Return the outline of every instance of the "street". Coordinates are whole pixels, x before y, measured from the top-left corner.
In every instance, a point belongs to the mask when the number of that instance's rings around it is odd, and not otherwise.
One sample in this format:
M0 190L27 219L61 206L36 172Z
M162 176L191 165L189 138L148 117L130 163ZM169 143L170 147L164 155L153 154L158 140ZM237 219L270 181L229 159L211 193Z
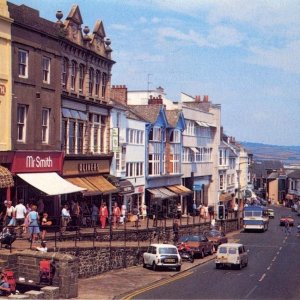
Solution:
M189 271L190 272L187 276L178 278L178 279L162 285L140 294L135 293L134 297L128 297L134 299L299 299L300 287L298 283L300 278L299 259L299 252L300 238L296 234L296 226L293 228L292 233L288 236L285 235L284 228L279 226L279 220L280 216L290 214L294 216L295 220L295 226L300 222L300 217L293 213L287 208L279 208L275 207L275 219L271 219L269 225L269 230L263 233L257 232L250 232L244 233L243 231L235 236L235 241L242 242L249 251L249 262L248 267L238 270L229 268L217 270L213 260L212 260Z

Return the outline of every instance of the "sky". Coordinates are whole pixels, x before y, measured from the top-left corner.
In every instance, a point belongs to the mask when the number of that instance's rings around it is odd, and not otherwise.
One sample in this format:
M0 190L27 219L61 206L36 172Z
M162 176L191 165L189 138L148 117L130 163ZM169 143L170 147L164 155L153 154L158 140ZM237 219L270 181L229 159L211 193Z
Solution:
M16 4L25 4L40 11L40 16L56 22L56 11L61 10L66 18L73 4L78 4L83 20L83 26L87 25L92 30L97 20L102 20L107 38L111 38L112 58L116 62L112 70L112 84L126 85L129 90L140 90L155 89L160 86L164 88L168 99L179 102L181 92L192 96L207 95L212 103L221 105L221 115L224 132L240 141L254 142L277 145L300 145L300 0L115 0L10 0Z

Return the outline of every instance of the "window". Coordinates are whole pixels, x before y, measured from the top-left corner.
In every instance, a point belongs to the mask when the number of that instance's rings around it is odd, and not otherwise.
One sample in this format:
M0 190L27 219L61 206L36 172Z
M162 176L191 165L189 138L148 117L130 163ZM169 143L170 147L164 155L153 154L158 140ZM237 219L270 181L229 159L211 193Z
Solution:
M107 75L108 74L104 73L102 75L102 88L101 95L104 99L106 93L107 77Z
M101 74L99 70L96 71L96 75L95 90L95 95L98 96L99 96L99 92L101 79Z
M84 67L81 63L80 65L79 68L79 91L81 92L83 91L84 81Z
M28 52L23 50L19 50L18 52L18 56L19 72L19 77L26 78L28 78Z
M61 79L62 83L62 87L66 89L67 88L68 72L68 60L65 58L64 57L62 64L62 75Z
M50 110L46 108L43 108L42 111L42 143L48 143L49 141L49 122Z
M182 162L189 163L194 161L194 152L188 147L184 147L183 150L182 158Z
M173 143L180 143L180 131L177 129L175 129L171 131L170 136L170 142Z
M134 177L143 176L143 162L128 162L130 163L126 163L126 177Z
M127 143L132 144L136 144L143 145L144 143L144 131L135 129L127 129Z
M154 127L150 130L149 137L149 141L161 141L161 128L159 127Z
M91 95L93 94L94 82L94 70L95 69L91 68L89 70L89 94Z
M160 147L160 143L150 143L149 146L148 164L149 168L148 167L149 175L160 175L161 157Z
M27 112L27 107L24 105L18 105L17 112L17 141L21 142L25 142L26 138L26 130Z
M184 132L187 135L195 136L195 122L191 120L186 120L186 128Z
M170 159L171 167L170 173L173 174L179 174L180 172L180 151L181 147L180 144L171 144L171 151L170 155L171 155Z
M44 57L42 58L43 76L43 83L47 83L48 85L50 82L50 58L46 57Z
M76 86L76 79L77 65L75 61L72 61L71 70L71 75L70 73L71 79L71 89L74 90L75 90Z

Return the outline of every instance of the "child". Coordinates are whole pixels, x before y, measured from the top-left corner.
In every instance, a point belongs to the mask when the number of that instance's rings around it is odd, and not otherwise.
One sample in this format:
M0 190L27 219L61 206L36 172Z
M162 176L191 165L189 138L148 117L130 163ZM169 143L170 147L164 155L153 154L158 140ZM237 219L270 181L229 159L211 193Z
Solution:
M47 252L47 246L46 241L42 241L40 247L36 247L36 250L42 252Z
M119 222L122 226L124 223L124 218L125 220L124 215L121 214L119 220Z

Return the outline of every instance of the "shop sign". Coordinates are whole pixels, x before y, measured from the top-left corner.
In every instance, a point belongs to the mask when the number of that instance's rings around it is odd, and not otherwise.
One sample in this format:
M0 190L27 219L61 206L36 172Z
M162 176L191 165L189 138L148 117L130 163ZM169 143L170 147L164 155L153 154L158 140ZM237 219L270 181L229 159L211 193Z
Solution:
M93 175L98 174L109 173L109 160L65 160L63 166L63 176L80 175Z
M0 94L1 96L5 96L6 92L6 86L2 84L0 84Z
M120 152L119 141L119 128L112 128L112 151L115 152Z
M12 165L11 172L15 173L38 172L59 172L62 170L63 156L63 152L16 152L13 159Z
M135 192L138 193L143 193L144 191L144 187L142 186L138 186L140 187L136 187L135 191L136 190Z
M195 184L197 185L193 185L193 190L196 191L201 191L201 185L199 185Z

